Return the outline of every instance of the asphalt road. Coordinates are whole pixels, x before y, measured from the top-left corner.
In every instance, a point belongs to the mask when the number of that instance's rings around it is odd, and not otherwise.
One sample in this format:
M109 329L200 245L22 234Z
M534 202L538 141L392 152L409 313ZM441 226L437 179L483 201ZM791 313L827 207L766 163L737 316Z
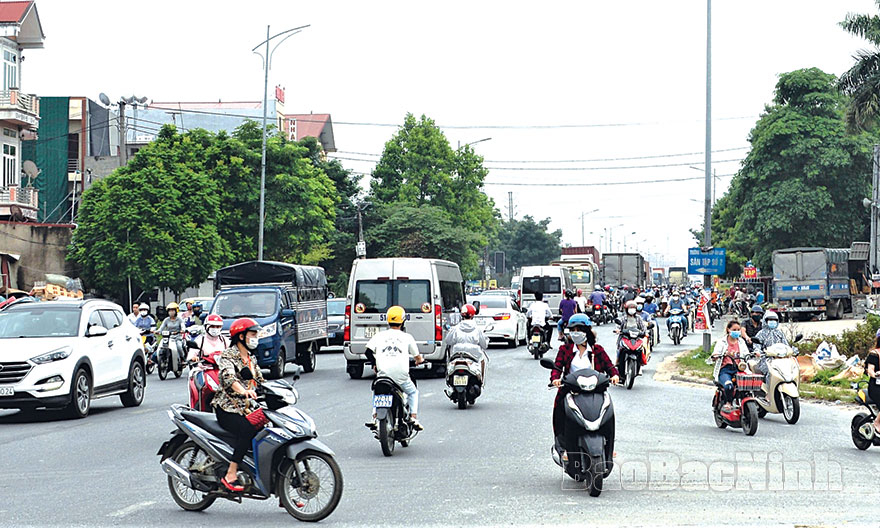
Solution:
M371 410L370 380L348 380L341 353L320 354L317 371L298 380L300 407L317 421L319 438L335 450L344 476L344 493L338 509L323 523L331 525L410 525L591 524L615 525L704 524L766 525L863 523L875 524L880 512L876 502L880 456L878 449L860 452L850 443L849 424L853 410L804 403L800 423L789 427L779 415L761 421L756 437L746 437L740 430L716 429L710 409L711 389L655 382L651 376L665 355L699 344L700 336L689 336L679 348L663 342L633 389L611 388L617 416L616 466L600 498L592 498L562 472L550 459L552 391L547 389L548 373L522 349L491 348L487 388L474 407L459 411L443 394L444 380L420 379L421 419L426 429L406 450L398 446L392 458L384 457L376 440L363 425ZM83 420L65 420L52 413L20 414L0 410L0 525L5 526L272 526L295 521L273 501L246 501L241 505L220 500L204 513L186 513L173 503L155 453L172 428L164 410L172 403L185 401L185 378L160 382L154 373L149 379L146 401L140 408L123 409L117 398L95 401L91 416ZM608 326L599 328L599 342L613 350L615 341Z

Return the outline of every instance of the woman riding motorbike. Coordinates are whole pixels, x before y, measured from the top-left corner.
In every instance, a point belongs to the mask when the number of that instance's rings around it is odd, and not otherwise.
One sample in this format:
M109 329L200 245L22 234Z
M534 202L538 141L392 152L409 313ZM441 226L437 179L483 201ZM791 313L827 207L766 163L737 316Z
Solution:
M734 391L734 379L738 371L737 360L748 353L748 349L742 336L741 325L735 320L730 320L726 328L726 338L718 341L713 349L712 358L716 360L714 372L714 377L723 387L724 412L730 412L732 408L732 403Z
M207 317L205 324L206 333L199 336L194 340L198 348L190 350L186 359L187 362L196 361L202 357L216 353L221 353L229 347L227 340L221 334L223 323L222 317L216 314L212 314Z

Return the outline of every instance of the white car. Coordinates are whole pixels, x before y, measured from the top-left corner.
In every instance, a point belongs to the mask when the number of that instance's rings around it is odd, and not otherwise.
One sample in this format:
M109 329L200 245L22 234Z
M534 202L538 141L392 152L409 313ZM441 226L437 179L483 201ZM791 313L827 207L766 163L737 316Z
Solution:
M0 311L0 408L10 409L63 408L73 417L82 418L89 414L92 398L118 395L125 407L139 406L143 401L146 383L144 354L138 330L127 319L121 307L115 303L99 300L72 301L20 302Z
M491 325L492 329L484 334L491 340L505 340L510 348L525 344L528 332L526 316L518 309L512 299L507 295L490 295L476 298L475 300L480 302L480 309L475 321L479 328L485 328Z

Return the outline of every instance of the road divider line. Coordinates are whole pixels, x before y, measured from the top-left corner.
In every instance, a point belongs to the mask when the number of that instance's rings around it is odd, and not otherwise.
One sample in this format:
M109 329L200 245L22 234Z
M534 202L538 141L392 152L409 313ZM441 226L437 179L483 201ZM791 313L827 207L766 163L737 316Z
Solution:
M108 514L108 517L112 517L119 518L124 517L155 504L156 504L156 501L147 501L131 505L114 512Z

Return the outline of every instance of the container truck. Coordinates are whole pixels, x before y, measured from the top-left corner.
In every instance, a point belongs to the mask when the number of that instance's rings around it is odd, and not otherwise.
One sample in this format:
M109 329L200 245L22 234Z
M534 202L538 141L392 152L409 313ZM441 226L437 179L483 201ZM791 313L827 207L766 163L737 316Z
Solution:
M645 269L645 261L642 255L635 253L608 253L602 256L602 261L601 272L603 284L618 287L625 284L634 287L645 287L647 282L647 275Z

